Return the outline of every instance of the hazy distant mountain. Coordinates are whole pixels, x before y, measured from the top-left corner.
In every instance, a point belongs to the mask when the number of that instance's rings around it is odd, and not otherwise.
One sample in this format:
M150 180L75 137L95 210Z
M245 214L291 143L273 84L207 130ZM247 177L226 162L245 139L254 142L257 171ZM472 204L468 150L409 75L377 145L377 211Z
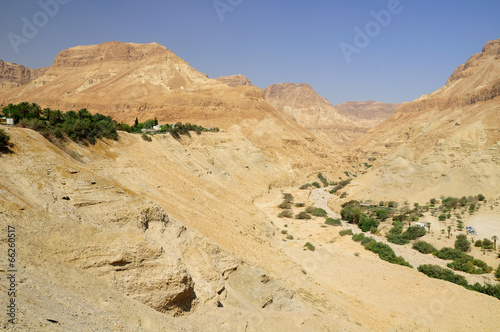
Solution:
M388 104L373 102L352 102L332 106L329 101L321 96L308 84L281 83L271 85L264 90L267 101L302 125L316 133L327 137L338 145L346 146L358 139L370 128L378 124L390 116L390 113L395 111L395 104Z
M6 62L0 60L0 93L4 92L28 83L42 75L49 69L46 67L38 69L31 69L14 63Z

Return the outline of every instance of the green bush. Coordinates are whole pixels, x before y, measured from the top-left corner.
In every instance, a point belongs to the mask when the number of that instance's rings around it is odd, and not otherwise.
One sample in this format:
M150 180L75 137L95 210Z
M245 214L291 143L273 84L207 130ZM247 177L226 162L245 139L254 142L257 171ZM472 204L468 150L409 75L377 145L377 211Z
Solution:
M495 269L495 274L496 278L500 278L500 264L496 270Z
M436 257L437 257L444 260L449 260L466 259L468 258L472 259L472 256L467 255L465 254L461 251L457 249L446 247L445 247L435 253Z
M299 189L304 190L309 188L310 186L311 188L311 184L307 183L308 184L305 184L299 187Z
M278 208L283 209L291 209L292 206L291 203L285 200L281 202L278 206Z
M340 219L326 218L325 223L326 224L334 226L338 226L343 224L342 223Z
M477 240L476 242L475 240L474 246L477 247L482 247L483 245L483 244L482 240Z
M341 215L342 219L347 221L351 223L356 223L356 225L360 221L362 216L364 215L360 208L354 206L348 205L350 206L346 206L341 209Z
M293 202L294 198L293 195L292 195L289 193L283 193L283 197L284 201L289 202L289 203Z
M488 239L484 238L486 239L483 239L482 244L482 248L485 249L493 249L493 242Z
M293 214L292 210L282 210L278 215L279 218L293 218Z
M358 227L364 232L370 231L374 227L376 232L376 229L379 225L380 222L377 220L373 218L366 216L368 215L363 214L360 221L359 220Z
M354 235L353 234L352 239L356 242L361 242L365 237L364 233L359 233Z
M372 239L367 243L365 245L365 249L369 250L379 255L381 259L389 262L390 263L401 265L409 267L412 267L408 262L404 260L404 258L396 256L394 252L390 246L384 243L378 242Z
M327 212L324 209L320 208L316 208L310 213L315 216L325 217L327 216Z
M389 233L394 234L401 234L403 230L404 225L403 223L399 221L395 221L393 224L393 226L389 231Z
M308 242L303 246L305 247L309 250L311 251L315 251L315 247L312 243Z
M353 235L353 233L351 229L345 229L347 230L343 230L339 231L339 235L342 236L349 235Z
M452 271L441 267L437 265L426 264L418 266L418 271L425 274L429 277L448 281L459 285L464 286L468 285L466 278L462 276L456 274Z
M283 230L285 229L281 230L281 234L288 234L288 230Z
M478 200L480 201L484 201L485 200L485 196L481 194L478 195Z
M305 220L306 219L310 219L312 218L309 214L304 211L302 211L296 215L295 218L297 219L301 219Z
M152 137L148 135L144 134L141 135L141 136L143 140L148 141L146 142L150 142L152 141Z
M317 175L320 181L323 183L324 187L327 187L329 184L328 180L321 174L323 173L318 173L318 175Z
M417 226L414 226L410 227L404 232L402 234L403 237L409 240L414 240L425 235L427 233L426 232L425 228Z
M375 211L378 219L382 220L386 220L388 218L389 214L387 210L385 209L378 209Z
M393 243L399 245L404 245L410 243L410 241L404 238L399 234L388 234L387 237L388 242Z
M312 182L312 184L311 185L317 188L320 188L320 184L317 182Z
M308 206L305 210L306 213L312 213L314 211L315 207L313 206Z
M10 136L2 129L0 129L0 148L4 148L8 147L10 139Z
M471 245L469 241L466 236L467 235L461 234L459 235L458 235L456 240L454 244L455 248L463 252L468 252L470 249Z
M305 203L295 203L294 205L297 207L304 207L305 205Z
M414 249L424 254L434 253L437 252L437 249L431 244L424 241L419 241L415 243L414 243L412 247Z
M291 240L295 239L294 238L292 235L288 234L286 237L286 239Z
M441 216L440 214L438 218L439 220L440 221L445 221L446 219L446 215L445 214L441 214Z

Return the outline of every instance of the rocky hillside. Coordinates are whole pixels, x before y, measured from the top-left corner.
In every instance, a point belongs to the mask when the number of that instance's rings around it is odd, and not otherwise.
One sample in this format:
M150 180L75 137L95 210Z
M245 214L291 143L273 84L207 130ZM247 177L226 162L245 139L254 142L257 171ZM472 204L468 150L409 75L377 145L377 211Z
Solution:
M383 165L374 172L356 181L373 189L372 196L383 193L390 197L412 196L416 193L428 195L475 194L481 192L496 196L499 192L500 174L499 144L500 138L500 117L498 116L500 109L499 89L500 85L500 40L495 40L487 43L481 52L473 56L464 64L459 66L448 80L446 86L409 103L402 104L391 118L371 130L353 146L358 156L378 158L376 165Z
M32 69L16 64L0 60L0 93L5 92L18 87L22 85L26 84L39 77L43 75L48 69L46 67L38 69Z
M42 76L25 85L0 95L3 105L25 101L34 102L44 107L65 110L85 108L92 112L99 112L111 116L119 121L132 124L136 117L142 122L156 117L160 123L188 122L211 127L217 127L236 134L241 133L270 158L291 172L310 174L323 169L349 169L339 156L339 150L330 146L329 142L323 141L266 102L262 90L253 86L230 86L218 80L213 80L196 70L165 47L155 43L145 45L131 43L109 42L97 45L73 47L58 54L49 70Z
M313 221L292 221L307 229L303 236L321 236L326 246L304 252L302 235L284 248L281 234L273 222L281 195L280 188L269 190L269 185L289 176L286 171L268 159L244 137L226 133L205 133L177 140L169 135L156 135L150 143L138 136L121 132L119 141L105 140L86 146L68 142L57 147L32 130L19 128L6 128L14 144L11 153L1 155L3 171L0 175L0 221L16 228L19 304L17 329L22 330L53 331L81 330L86 331L235 331L247 329L257 331L357 331L404 330L419 331L467 328L474 330L497 330L498 322L490 318L499 310L498 300L443 281L431 279L412 269L385 263L369 252L359 254L359 244L339 236L337 228L325 229ZM0 283L0 302L7 303L6 283ZM294 195L304 201L308 199L308 191L294 189ZM428 303L445 303L435 315ZM7 266L6 254L0 257L0 266ZM272 210L272 217L263 211L261 204ZM0 250L7 252L6 241L0 243ZM468 316L474 311L474 321Z
M233 87L238 86L253 86L253 85L250 80L243 75L239 74L240 75L222 76L216 79L218 80L225 83L229 86Z
M395 113L399 104L393 103L387 103L372 101L358 102L353 101L339 104L334 106L338 112L354 122L359 126L369 129L383 122Z

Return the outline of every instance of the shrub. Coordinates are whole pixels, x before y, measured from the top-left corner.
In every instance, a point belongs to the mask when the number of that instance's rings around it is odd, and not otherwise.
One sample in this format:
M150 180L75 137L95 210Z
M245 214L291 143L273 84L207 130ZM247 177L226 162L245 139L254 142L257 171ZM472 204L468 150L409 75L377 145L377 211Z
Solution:
M292 235L288 234L286 237L286 239L291 240L295 239L294 238Z
M281 230L281 234L288 234L288 230L283 230L285 229Z
M437 252L437 249L431 244L424 241L419 241L415 243L414 243L412 247L414 249L424 254L427 254Z
M394 234L401 234L403 229L403 223L399 221L395 221L393 224L393 226L389 231L389 233Z
M278 208L283 209L291 209L291 203L285 200L279 204L278 207Z
M305 210L306 213L312 213L314 211L315 207L313 206L308 206Z
M399 234L388 234L387 237L388 242L393 243L399 245L404 245L410 243L410 241L404 238Z
M477 259L473 259L472 257L465 255L466 256L455 260L447 265L449 267L455 270L461 271L472 274L484 274L487 270L492 271L485 262Z
M375 211L378 219L385 220L388 218L388 211L385 209L378 209Z
M278 215L279 218L293 218L293 214L292 210L282 210Z
M500 264L497 269L495 271L495 276L498 278L500 278Z
M404 232L402 234L403 237L409 240L415 240L416 238L424 236L426 233L426 232L425 228L417 226L413 226L411 227L410 227Z
M440 221L445 221L446 219L446 215L445 214L441 214L441 216L440 214L438 218L439 220Z
M0 148L4 148L8 147L9 143L10 137L3 129L0 129Z
M353 234L352 239L356 242L361 242L365 237L364 233L359 233L354 235Z
M298 219L311 219L311 216L307 213L304 211L302 211L296 215L295 218Z
M327 212L324 209L320 208L314 208L314 210L310 213L315 216L325 217L327 216Z
M380 222L377 220L373 218L367 216L363 214L363 215L357 226L364 232L370 231L372 228L373 227L377 228L378 227Z
M294 198L293 195L292 195L289 193L283 193L283 197L284 201L289 202L289 203L293 202Z
M305 203L295 203L294 205L297 207L304 207L305 205Z
M303 246L305 247L309 250L311 251L315 251L315 247L312 243L308 242Z
M477 240L474 245L476 247L482 247L483 245L483 244L482 240Z
M365 246L371 241L376 241L372 238L370 237L366 237L366 235L362 241L361 240L361 245Z
M329 184L328 180L321 174L323 173L318 173L318 175L317 175L320 181L323 183L324 187L327 187Z
M320 184L317 182L312 182L311 185L317 188L320 188Z
M466 236L467 235L461 234L459 235L458 235L454 245L456 249L457 249L463 252L468 252L470 249L470 243Z
M355 223L357 224L361 219L362 215L364 215L361 210L361 209L354 206L349 205L341 209L341 215L342 219L347 221L351 223Z
M457 249L446 247L445 247L435 253L436 257L446 260L454 260L468 258L473 258L470 256L465 254L461 251Z
M384 243L378 242L372 239L365 245L365 249L369 250L379 255L381 259L389 262L390 263L411 267L411 265L401 257L396 256L394 252L390 246Z
M478 200L480 201L484 201L485 200L485 196L481 194L478 195Z
M351 229L347 229L345 230L341 230L339 233L340 236L351 235L353 235L353 233Z
M299 189L304 190L309 188L310 186L311 188L311 184L307 183L308 184L305 184L299 187Z
M482 244L482 248L485 249L493 249L493 242L488 239L484 238L486 239L483 239Z
M467 280L462 276L458 275L451 271L447 269L441 267L437 265L426 264L418 266L418 271L425 274L429 277L449 281L455 283L459 285L464 286L468 285Z
M151 136L144 134L141 135L141 136L143 140L148 141L146 142L151 142L152 140Z
M342 223L340 219L326 218L325 223L325 224L329 225L336 226L342 225Z

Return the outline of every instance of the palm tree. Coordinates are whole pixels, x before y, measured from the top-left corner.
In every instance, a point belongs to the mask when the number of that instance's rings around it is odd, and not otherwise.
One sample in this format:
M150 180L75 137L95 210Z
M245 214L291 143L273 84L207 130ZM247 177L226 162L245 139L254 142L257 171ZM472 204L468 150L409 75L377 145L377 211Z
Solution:
M429 222L427 222L426 225L428 229L429 234L430 233L431 223Z
M451 228L451 226L448 226L447 231L448 229L448 238L450 238Z
M492 235L492 239L494 242L494 250L496 250L496 242L498 239L498 238L495 234L493 237Z

